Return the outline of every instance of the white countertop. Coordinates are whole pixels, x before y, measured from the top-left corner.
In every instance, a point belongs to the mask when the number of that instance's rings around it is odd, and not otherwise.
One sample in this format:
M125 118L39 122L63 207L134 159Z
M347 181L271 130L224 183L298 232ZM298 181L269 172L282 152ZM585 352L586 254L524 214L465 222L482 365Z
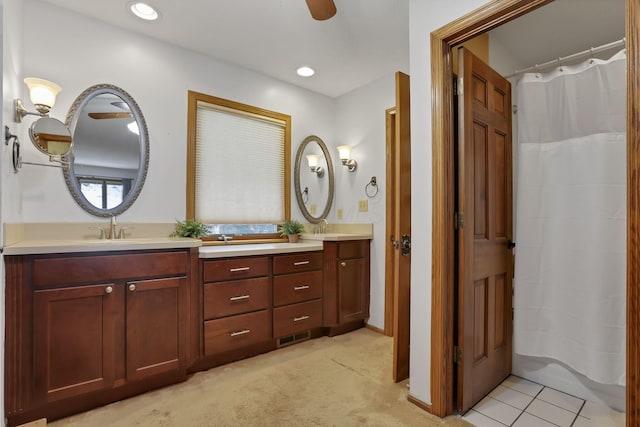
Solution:
M199 248L199 258L220 258L241 256L262 255L271 254L290 253L312 251L320 251L324 248L322 242L317 241L311 242L285 243L264 243L256 244L234 245L203 246Z
M157 238L131 238L111 240L105 239L87 239L65 240L60 239L44 240L25 240L8 245L3 248L3 255L19 255L78 252L94 252L115 251L138 250L165 249L199 247L202 243L200 239L182 238L159 237Z
M311 233L301 233L300 238L304 240L325 241L335 241L358 240L370 240L374 237L372 233L321 233L317 234Z

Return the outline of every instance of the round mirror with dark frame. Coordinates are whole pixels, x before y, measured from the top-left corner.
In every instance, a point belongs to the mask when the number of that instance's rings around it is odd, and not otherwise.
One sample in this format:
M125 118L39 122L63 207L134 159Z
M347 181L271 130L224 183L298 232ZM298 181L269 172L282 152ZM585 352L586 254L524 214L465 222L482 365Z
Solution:
M147 175L149 158L149 140L147 127L143 114L135 100L124 90L113 85L101 84L90 87L77 97L67 116L66 123L73 137L73 151L66 156L65 160L69 162L69 167L63 170L66 183L70 192L78 204L86 211L96 216L105 217L120 215L134 203L141 191Z
M307 221L316 224L327 217L332 205L334 194L334 173L333 166L329 152L325 144L319 137L312 135L304 139L298 148L295 161L294 174L294 186L299 209ZM319 216L315 216L316 212L320 212Z

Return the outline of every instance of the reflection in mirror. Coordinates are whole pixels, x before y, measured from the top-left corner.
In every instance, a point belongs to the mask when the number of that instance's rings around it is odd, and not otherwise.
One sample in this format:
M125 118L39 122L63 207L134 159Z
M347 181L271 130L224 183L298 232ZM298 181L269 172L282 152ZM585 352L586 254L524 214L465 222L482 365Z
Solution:
M318 136L308 136L300 145L297 151L294 174L294 184L298 205L304 217L311 223L318 223L328 216L333 201L334 189L334 175L332 161L326 146Z
M72 139L70 131L64 123L54 118L46 117L42 117L35 121L31 126L29 130L30 138L36 148L43 153L52 156L60 156L67 155L70 151L72 147Z
M117 87L110 85L96 85L83 92L75 101L67 117L67 123L73 134L74 147L68 172L65 171L65 180L72 195L82 208L92 214L105 217L119 215L131 206L138 196L145 180L148 167L149 144L146 123L138 105L128 93Z

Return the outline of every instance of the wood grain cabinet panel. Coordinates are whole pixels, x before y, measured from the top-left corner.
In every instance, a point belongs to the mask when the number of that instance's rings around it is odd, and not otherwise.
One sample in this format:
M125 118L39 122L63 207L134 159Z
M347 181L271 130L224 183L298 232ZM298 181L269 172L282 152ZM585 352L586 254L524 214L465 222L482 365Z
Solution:
M250 279L204 284L204 304L203 311L205 320L260 310L268 308L269 300L269 281L267 277L262 277Z
M115 376L115 325L114 317L118 311L119 302L114 283L102 285L75 287L36 291L33 298L34 326L34 384L36 398L41 401L50 402L65 398L72 397L113 386Z
M320 327L322 326L322 300L316 300L274 308L273 312L274 330L274 337L279 338Z
M205 283L216 281L224 281L249 278L253 277L266 276L269 274L269 257L264 256L262 257L242 257L211 261L204 261L203 270L203 279Z
M253 345L262 342L271 338L270 316L268 310L263 310L257 312L206 321L204 324L204 352L206 356L222 353Z
M322 297L322 270L314 271L277 276L274 277L274 306L279 306L301 302Z

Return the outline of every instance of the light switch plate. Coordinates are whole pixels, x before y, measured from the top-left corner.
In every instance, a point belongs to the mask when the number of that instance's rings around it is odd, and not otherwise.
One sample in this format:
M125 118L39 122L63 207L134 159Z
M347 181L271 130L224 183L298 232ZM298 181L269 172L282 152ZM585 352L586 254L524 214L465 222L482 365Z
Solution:
M317 205L315 204L311 204L310 207L310 214L316 214Z
M367 212L368 210L368 200L360 200L359 203L359 211L362 212Z
M343 208L338 208L337 213L337 218L339 219L343 219Z

